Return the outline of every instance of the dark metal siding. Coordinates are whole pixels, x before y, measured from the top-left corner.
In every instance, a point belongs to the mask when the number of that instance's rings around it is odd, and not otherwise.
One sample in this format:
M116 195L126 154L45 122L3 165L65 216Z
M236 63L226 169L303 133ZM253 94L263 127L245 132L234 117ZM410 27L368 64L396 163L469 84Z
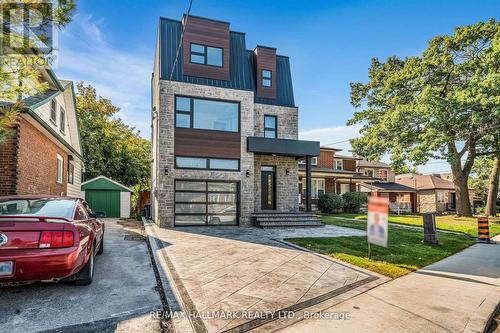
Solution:
M178 60L172 76L172 80L196 84L206 85L218 87L252 91L256 92L255 76L256 74L253 52L246 49L245 34L231 31L230 34L230 81L203 78L184 75L182 70L183 52L182 47L179 53ZM169 80L177 49L180 39L182 28L181 22L165 18L160 18L160 79ZM289 106L294 106L293 90L288 57L276 56L276 84L277 92L276 99L255 98L255 103Z

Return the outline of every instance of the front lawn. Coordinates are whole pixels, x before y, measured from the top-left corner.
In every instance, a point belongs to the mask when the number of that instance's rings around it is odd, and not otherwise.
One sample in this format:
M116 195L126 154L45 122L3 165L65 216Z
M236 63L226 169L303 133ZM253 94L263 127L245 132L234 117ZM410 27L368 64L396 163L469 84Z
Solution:
M389 233L388 248L372 245L372 259L367 259L367 240L365 236L361 237L310 238L295 238L287 240L298 245L320 253L325 254L360 267L391 277L396 278L449 256L462 250L475 243L475 239L466 235L438 232L438 239L441 245L435 246L422 244L423 234L420 230L415 230L393 226L389 226ZM324 223L345 227L366 230L366 221L358 221L334 219L327 216L322 218Z
M452 215L447 215L445 216L436 216L436 225L438 229L443 230L462 232L469 234L474 237L477 237L477 218L461 217L456 217ZM410 225L422 227L423 222L422 220L422 216L412 215L389 215L389 222L392 223L406 225ZM500 233L500 218L490 218L490 238ZM341 214L331 215L333 217L342 217L366 220L368 215L364 214L356 214L345 213Z

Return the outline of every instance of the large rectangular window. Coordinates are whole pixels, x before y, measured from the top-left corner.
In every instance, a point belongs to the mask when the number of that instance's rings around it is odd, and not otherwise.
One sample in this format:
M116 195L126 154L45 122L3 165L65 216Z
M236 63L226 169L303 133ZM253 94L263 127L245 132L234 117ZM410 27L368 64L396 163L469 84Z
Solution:
M176 168L181 169L203 169L220 170L235 171L239 171L239 159L229 159L211 158L189 157L185 157L175 156L175 164Z
M223 67L223 50L222 48L206 46L206 45L191 43L190 46L190 61L191 63L207 65L219 67Z
M277 116L265 115L264 118L264 137L269 138L277 138Z
M206 181L193 181L175 180L175 225L236 225L238 214L238 183L234 182Z
M190 128L222 131L235 132L239 132L239 103L211 100L183 97L177 96L175 105L176 113L175 121L176 127L183 128Z
M271 87L272 85L272 73L270 70L262 69L261 73L262 79L262 86L265 87Z

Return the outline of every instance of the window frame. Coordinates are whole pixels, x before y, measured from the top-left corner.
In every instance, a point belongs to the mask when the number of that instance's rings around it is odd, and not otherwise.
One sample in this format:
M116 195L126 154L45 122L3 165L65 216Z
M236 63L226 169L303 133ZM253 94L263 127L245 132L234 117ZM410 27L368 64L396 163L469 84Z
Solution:
M63 184L64 170L63 171L64 160L63 156L59 155L61 154L56 154L56 183L61 184Z
M366 177L367 176L375 178L374 175L374 169L372 168L364 168L363 173ZM370 175L366 172L369 171L370 171L370 169L372 174Z
M61 106L60 105L59 112L59 129L61 133L65 134L66 120L66 113L65 109Z
M311 156L311 166L317 166L318 164L318 156ZM306 159L301 159L300 161L299 159L299 164L302 165L306 165Z
M50 103L50 111L49 118L52 123L57 127L57 102L55 98L53 98ZM52 117L53 116L55 117Z
M192 64L209 66L219 68L224 68L224 48L212 46L207 45L198 43L190 42L189 45L189 62ZM221 50L221 66L217 65L209 64L208 61L208 48L218 49ZM204 60L204 62L203 63L195 62L191 61L191 57L193 54L198 56L202 56ZM192 45L200 46L203 47L204 52L203 53L194 51L192 51Z
M68 161L68 167L67 174L68 174L67 178L68 184L74 184L74 174L75 166L73 161Z
M174 127L177 128L191 129L207 131L214 131L230 133L241 133L241 103L238 101L234 101L221 99L209 98L202 98L183 95L174 95ZM232 131L212 129L196 128L194 126L194 100L202 100L219 102L237 104L238 109L237 110L238 115L237 126L237 131ZM190 117L190 123L189 127L178 127L177 120L177 113L191 116ZM177 110L177 98L186 98L190 100L190 111Z
M262 70L261 68L261 86L265 88L272 88L272 71L268 69L263 68ZM269 85L264 85L264 80L268 80L269 81ZM266 75L265 77L264 72L264 71L269 72L269 76Z
M335 158L334 157L333 163L334 161L333 166L335 171L342 171L344 170L343 163L343 159ZM337 167L337 162L341 162L340 163L341 168L339 170Z
M278 138L278 116L276 115L266 115L265 113L264 118L264 133L263 133L265 138ZM266 118L274 118L275 122L275 126L274 128L270 127L266 127ZM274 137L267 137L266 135L266 131L274 131Z
M218 171L237 172L241 171L241 163L240 159L226 158L222 157L190 156L175 155L174 158L174 165L175 169L194 170L201 170ZM187 158L204 159L205 161L205 166L204 168L200 168L182 167L178 166L177 159L178 158ZM237 161L238 165L237 169L227 169L215 168L211 168L210 165L211 160L224 160Z

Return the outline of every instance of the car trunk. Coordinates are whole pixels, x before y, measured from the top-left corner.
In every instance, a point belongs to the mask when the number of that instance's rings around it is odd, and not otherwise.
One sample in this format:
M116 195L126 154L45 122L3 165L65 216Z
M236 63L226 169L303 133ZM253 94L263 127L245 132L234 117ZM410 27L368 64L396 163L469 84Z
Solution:
M45 222L45 219L41 218L27 218L11 217L13 218L0 217L0 237L5 234L7 242L0 246L0 250L30 249L39 248L39 244L40 236L42 231L59 231L68 230L66 222L56 222L52 219L51 222ZM57 221L62 221L58 219Z

